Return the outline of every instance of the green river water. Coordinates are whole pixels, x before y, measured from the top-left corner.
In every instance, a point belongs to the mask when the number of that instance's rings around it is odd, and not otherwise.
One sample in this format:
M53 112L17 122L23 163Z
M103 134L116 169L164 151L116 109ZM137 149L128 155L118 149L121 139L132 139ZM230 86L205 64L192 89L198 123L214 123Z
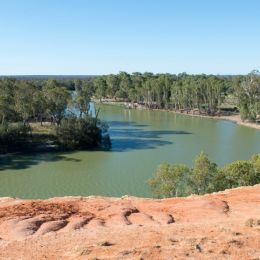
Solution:
M24 198L45 198L69 195L90 195L121 196L126 194L145 197L151 197L151 193L146 182L154 173L158 165L163 162L192 164L194 157L202 150L206 152L212 160L221 166L232 161L240 159L249 159L253 153L260 153L260 131L246 127L237 125L229 121L205 119L179 115L170 112L138 110L131 110L116 106L102 105L100 115L101 119L107 121L110 127L109 131L112 141L112 151L89 151L66 153L48 153L10 157L6 159L0 159L0 196L8 196Z

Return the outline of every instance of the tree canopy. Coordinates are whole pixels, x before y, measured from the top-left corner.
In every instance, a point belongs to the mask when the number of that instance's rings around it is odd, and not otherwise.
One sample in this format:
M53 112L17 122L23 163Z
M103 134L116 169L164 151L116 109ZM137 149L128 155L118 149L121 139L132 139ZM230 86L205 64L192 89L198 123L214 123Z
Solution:
M154 177L147 181L156 197L162 198L166 197L185 196L192 194L203 194L211 192L214 192L236 187L252 185L260 183L260 155L254 155L250 160L238 161L233 162L219 169L216 164L210 160L206 154L202 152L195 158L193 166L190 168L184 165L172 164L172 165L165 163L159 166Z
M77 80L73 83L74 91L63 82L51 79L39 83L34 81L18 80L5 78L0 81L0 153L13 149L19 148L22 143L30 145L34 143L33 140L34 136L31 130L31 124L36 123L43 124L44 121L49 129L45 136L47 135L58 144L67 149L81 149L99 147L102 143L102 134L106 129L106 125L101 123L99 119L94 115L89 114L90 101L93 94L93 84L90 80L85 81ZM41 133L37 138L44 137Z

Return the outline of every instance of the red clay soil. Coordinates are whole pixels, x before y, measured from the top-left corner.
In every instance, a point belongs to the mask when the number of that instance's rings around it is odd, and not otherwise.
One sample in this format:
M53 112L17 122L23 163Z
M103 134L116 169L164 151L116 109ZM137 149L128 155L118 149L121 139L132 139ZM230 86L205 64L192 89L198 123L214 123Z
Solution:
M159 200L146 199L131 197L114 198L96 197L74 197L54 198L46 200L24 200L8 198L0 198L0 259L7 259L150 259L255 259L260 259L260 184L253 187L244 187L213 194L201 196L191 196L187 198L178 198Z

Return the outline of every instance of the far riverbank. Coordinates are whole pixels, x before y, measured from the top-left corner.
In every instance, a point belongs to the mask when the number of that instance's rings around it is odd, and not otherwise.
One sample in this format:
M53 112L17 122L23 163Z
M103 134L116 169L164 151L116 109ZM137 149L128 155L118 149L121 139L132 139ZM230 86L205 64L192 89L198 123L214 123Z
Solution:
M185 110L184 112L180 111L176 111L168 109L153 109L155 108L150 109L140 104L134 103L134 108L133 108L133 104L131 102L117 101L109 99L104 99L103 101L102 99L102 104L106 104L124 106L129 109L139 109L153 110L169 112L173 112L173 113L182 115L187 116L205 118L213 119L218 120L226 120L231 121L239 125L240 125L260 130L260 124L252 123L254 122L242 121L242 120L239 113L232 113L229 115L219 115L213 116L211 115L201 114L187 113ZM94 101L101 104L100 100L96 100Z

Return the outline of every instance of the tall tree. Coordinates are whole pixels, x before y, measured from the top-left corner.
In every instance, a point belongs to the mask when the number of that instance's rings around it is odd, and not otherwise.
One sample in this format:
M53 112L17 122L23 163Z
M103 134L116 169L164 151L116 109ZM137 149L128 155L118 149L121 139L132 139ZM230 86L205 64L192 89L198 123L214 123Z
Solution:
M59 124L62 118L64 117L66 109L68 105L68 103L71 97L69 92L68 91L68 90L55 80L48 80L46 84L43 88L44 97L46 101L47 108L47 112L49 116L52 120L52 122Z

